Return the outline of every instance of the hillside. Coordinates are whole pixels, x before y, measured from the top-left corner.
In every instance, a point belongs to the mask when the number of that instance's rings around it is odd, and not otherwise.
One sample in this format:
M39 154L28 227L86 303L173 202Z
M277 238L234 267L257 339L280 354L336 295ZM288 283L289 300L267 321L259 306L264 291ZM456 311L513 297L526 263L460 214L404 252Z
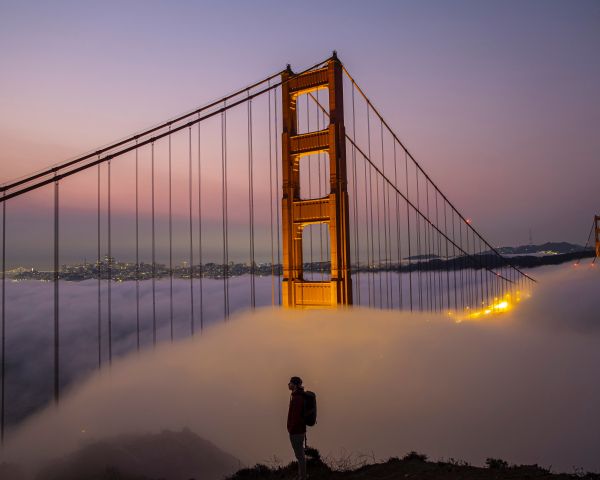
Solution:
M153 480L157 479L180 480L187 480L191 478L206 480L220 480L240 468L240 461L189 430L185 429L179 432L165 430L157 434L122 435L88 443L75 452L63 458L54 460L34 476L36 480ZM0 480L29 480L20 466L0 463Z

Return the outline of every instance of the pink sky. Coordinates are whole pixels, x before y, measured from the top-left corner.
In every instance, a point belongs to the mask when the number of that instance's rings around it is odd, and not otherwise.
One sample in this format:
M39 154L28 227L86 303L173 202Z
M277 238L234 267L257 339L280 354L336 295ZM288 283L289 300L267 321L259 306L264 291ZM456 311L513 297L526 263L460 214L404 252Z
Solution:
M51 5L3 4L0 8L0 56L3 74L0 78L0 181L6 181L78 155L179 114L282 69L289 62L297 71L330 55L334 48L405 144L453 202L495 244L527 244L530 228L535 243L566 240L583 244L593 215L600 210L597 183L600 173L600 62L596 51L600 43L600 6L595 2L506 2L489 5L474 1L453 2L381 2L369 8L359 2L310 3L301 11L273 2L231 2L226 5L151 2L109 3L94 6L68 2ZM80 209L93 205L96 197L83 188L64 185L65 197ZM115 186L113 206L120 213L133 211L129 186ZM245 178L233 167L230 179L233 201L243 205ZM183 169L175 174L177 211L186 208L185 157ZM230 140L231 155L244 152L246 138ZM131 159L113 167L131 173ZM23 199L9 208L18 210L32 201ZM163 202L156 211L162 216L166 210Z

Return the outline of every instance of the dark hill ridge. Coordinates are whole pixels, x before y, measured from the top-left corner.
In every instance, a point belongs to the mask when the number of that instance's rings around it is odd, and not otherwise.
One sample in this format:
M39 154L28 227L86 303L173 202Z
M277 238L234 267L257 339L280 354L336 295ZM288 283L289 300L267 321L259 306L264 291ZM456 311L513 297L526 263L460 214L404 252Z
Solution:
M426 456L412 452L401 459L397 458L392 458L385 462L365 465L352 470L342 471L333 470L321 460L317 451L311 448L313 457L309 458L308 469L309 480L366 480L370 479L393 480L417 479L422 480L507 480L526 479L549 480L572 480L577 479L600 480L600 474L578 472L571 474L557 474L536 465L509 466L505 461L498 459L488 459L486 467L475 467L459 461L440 461L436 462L428 461ZM297 464L293 462L287 466L278 468L270 468L264 465L257 465L253 468L240 470L227 480L296 480Z

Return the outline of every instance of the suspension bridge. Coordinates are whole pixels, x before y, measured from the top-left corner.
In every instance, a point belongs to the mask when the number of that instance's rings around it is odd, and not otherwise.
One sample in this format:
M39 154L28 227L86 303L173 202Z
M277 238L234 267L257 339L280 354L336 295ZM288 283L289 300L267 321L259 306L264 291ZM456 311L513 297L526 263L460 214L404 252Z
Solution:
M86 341L96 369L113 362L115 329L131 328L134 350L182 335L199 335L210 322L227 319L234 310L271 304L292 308L328 308L354 305L384 309L437 312L456 316L478 318L507 308L536 281L511 263L461 213L417 161L335 54L330 58L298 73L288 67L222 98L116 142L0 187L2 208L1 435L20 418L14 407L20 397L9 394L10 388L27 388L11 355L22 347L9 341L23 314L10 310L7 280L38 278L51 285L51 327L45 347L52 352L52 396L57 403L67 381L61 372L67 362L63 320L69 313L69 280L82 279L94 296L93 309L78 321L90 327ZM35 205L47 223L49 234L38 239L44 247L24 240L32 234L12 213L20 204ZM18 269L20 259L39 254L48 251L47 268ZM96 260L73 267L76 255ZM122 284L129 284L131 294L123 301ZM84 211L71 218L77 206ZM599 228L596 216L596 249Z

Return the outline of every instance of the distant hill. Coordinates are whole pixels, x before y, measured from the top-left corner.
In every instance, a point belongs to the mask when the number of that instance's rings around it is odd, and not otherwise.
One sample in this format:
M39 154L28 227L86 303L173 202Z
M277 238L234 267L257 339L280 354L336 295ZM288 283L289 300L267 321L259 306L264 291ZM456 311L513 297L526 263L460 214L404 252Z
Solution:
M37 476L36 480L84 480L119 479L144 480L156 479L175 480L219 480L239 469L241 465L240 461L189 430L185 428L182 432L164 431L158 434L134 435L123 435L90 443L74 453L49 465Z
M566 242L549 242L539 245L524 245L516 247L501 247L497 249L502 255L530 255L534 254L553 255L560 254L581 252L585 251L583 246Z
M517 267L532 268L547 265L556 265L567 262L579 261L585 258L594 257L595 251L592 247L584 248L583 246L566 242L548 242L540 245L525 245L514 247L500 247L496 249L504 257L508 259L511 264ZM394 271L401 271L405 272L471 268L479 269L483 266L487 268L497 268L505 265L506 261L494 252L488 250L472 256L462 255L446 259L435 255L417 255L405 258L402 265L390 264L389 268Z

